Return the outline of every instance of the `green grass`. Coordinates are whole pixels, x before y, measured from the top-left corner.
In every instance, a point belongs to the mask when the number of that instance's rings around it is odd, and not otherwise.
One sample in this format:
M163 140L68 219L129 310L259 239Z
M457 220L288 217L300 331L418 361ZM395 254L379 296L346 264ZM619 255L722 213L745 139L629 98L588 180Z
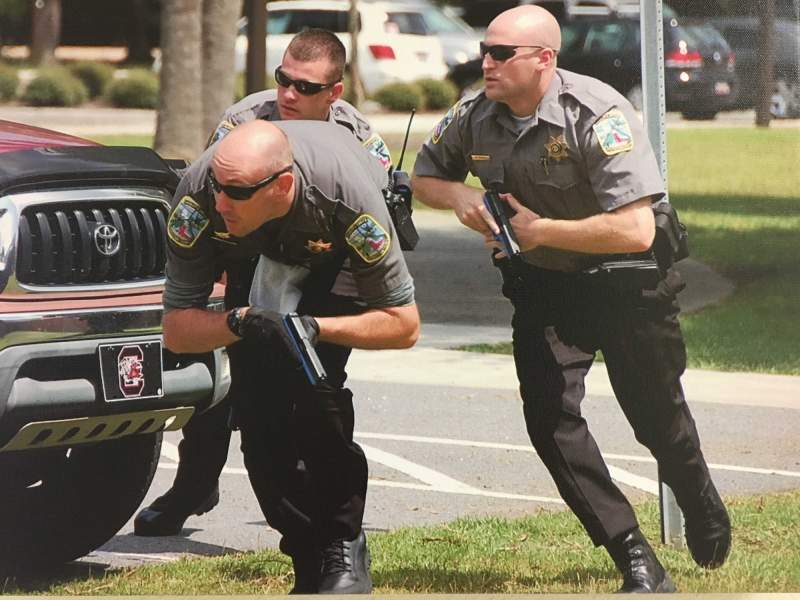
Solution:
M376 594L434 593L609 593L621 585L618 575L605 551L593 547L576 518L568 511L540 512L523 519L479 518L460 519L439 527L411 528L369 535ZM796 532L800 513L800 492L732 499L728 503L733 523L733 551L727 564L717 571L704 571L695 566L686 551L653 545L681 592L800 592L800 537ZM286 593L292 584L289 559L273 550L200 559L184 559L173 563L101 573L66 575L23 581L7 581L0 591L7 594L108 595L174 595L271 594ZM656 501L640 505L637 510L644 533L652 542L658 539L658 509Z

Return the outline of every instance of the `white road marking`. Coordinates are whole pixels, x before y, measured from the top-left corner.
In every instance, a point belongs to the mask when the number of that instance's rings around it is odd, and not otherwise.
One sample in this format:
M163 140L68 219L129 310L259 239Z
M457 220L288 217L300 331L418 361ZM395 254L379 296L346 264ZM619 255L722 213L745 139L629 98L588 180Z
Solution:
M509 493L479 489L452 478L440 472L413 462L399 456L361 443L367 458L415 478L423 483L400 482L381 479L370 479L369 484L374 486L400 488L445 493L549 503L563 504L563 500L557 498ZM355 432L355 438L411 442L466 447L508 450L536 454L532 446L524 445L397 434ZM620 483L654 495L659 495L658 481L637 475L613 465L607 465L612 479ZM786 470L708 463L710 469L744 473L800 478L800 472ZM177 470L179 457L178 446L165 440L162 444L161 455L174 462L159 462L159 469ZM655 464L655 459L649 456L603 453L604 459ZM233 475L247 475L246 468L224 467L222 473Z

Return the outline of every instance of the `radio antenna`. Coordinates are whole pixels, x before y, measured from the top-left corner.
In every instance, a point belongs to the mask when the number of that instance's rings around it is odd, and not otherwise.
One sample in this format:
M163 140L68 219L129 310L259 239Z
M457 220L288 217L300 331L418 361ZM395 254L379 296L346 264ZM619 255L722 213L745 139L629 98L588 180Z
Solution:
M416 109L412 108L408 123L402 148L397 168L398 171L402 171L402 165L407 144L409 137L411 124L415 114Z

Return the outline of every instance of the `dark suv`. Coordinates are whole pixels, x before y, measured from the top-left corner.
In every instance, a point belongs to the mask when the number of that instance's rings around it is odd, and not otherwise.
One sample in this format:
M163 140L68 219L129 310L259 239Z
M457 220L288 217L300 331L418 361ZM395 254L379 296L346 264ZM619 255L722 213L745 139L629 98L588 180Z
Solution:
M74 559L101 545L118 531L137 509L149 487L159 459L162 431L181 428L194 413L222 400L230 381L225 352L180 357L162 349L161 318L169 200L178 180L175 170L150 149L102 147L89 141L41 129L0 121L0 483L0 575Z
M712 119L719 111L730 107L738 90L738 81L735 74L735 56L729 45L714 27L706 23L690 21L679 21L674 17L664 18L665 93L667 110L678 111L687 119ZM562 24L562 49L558 59L558 67L595 77L609 84L627 97L637 109L642 107L641 67L641 34L638 14L630 16L578 16Z

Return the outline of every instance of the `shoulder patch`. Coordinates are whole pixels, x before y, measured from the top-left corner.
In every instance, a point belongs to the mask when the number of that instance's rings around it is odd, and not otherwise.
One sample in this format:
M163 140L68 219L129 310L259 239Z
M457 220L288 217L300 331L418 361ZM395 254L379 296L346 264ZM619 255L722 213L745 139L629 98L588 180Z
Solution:
M209 224L209 219L203 212L201 208L194 199L187 195L183 197L171 212L167 226L168 236L171 241L183 248L191 248Z
M381 136L376 133L364 142L363 145L368 152L375 157L376 157L385 170L388 170L391 165L391 156L387 146Z
M593 126L596 137L601 148L606 155L610 156L629 151L632 149L634 144L633 135L628 122L623 113L617 109L612 109L603 115Z
M370 215L365 213L359 216L347 229L345 235L346 243L355 250L358 255L367 263L374 263L381 259L389 251L391 240L385 229Z
M434 129L431 138L432 142L435 144L439 142L443 133L449 125L454 119L462 101L459 101L449 109L445 116L441 119Z
M223 138L236 126L228 120L222 120L218 125L214 132L210 136L206 144L206 149L210 146Z

